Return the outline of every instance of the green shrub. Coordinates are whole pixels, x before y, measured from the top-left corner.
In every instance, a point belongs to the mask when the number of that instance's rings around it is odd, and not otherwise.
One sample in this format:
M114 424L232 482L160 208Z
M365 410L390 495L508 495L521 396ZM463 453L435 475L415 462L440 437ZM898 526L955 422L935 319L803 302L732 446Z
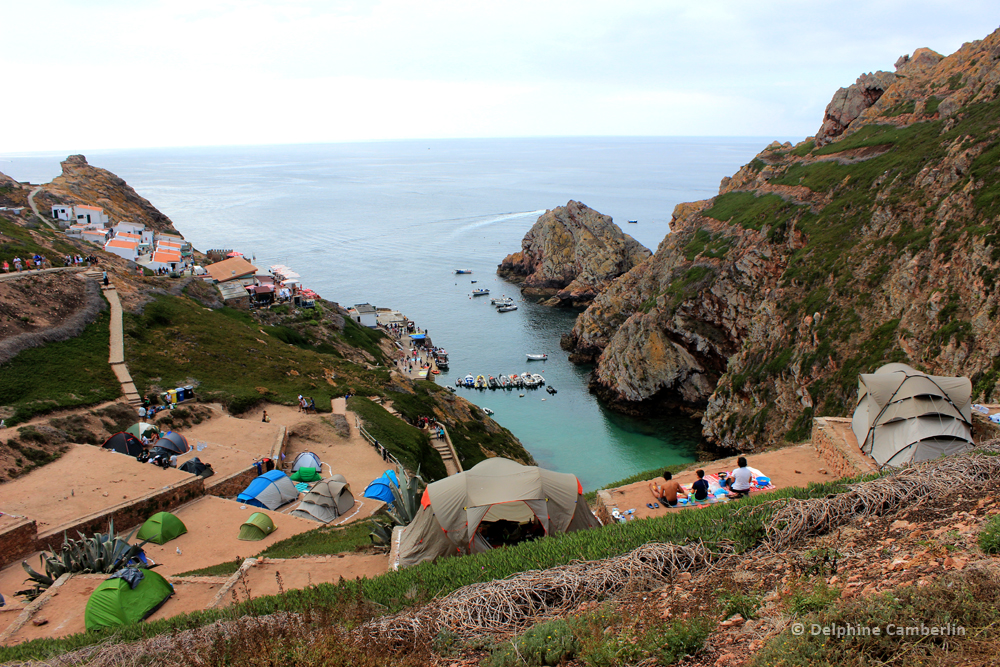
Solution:
M578 649L578 641L565 619L557 619L535 626L496 649L485 663L486 667L512 667L522 665L533 667L540 667L544 665L558 665L573 657Z
M751 594L746 594L738 592L734 592L724 594L721 599L724 604L723 616L727 618L737 614L741 615L745 619L751 619L756 618L756 614L762 603L760 596Z
M996 515L989 520L985 527L979 535L978 541L980 547L984 553L993 555L1000 554L1000 515Z
M796 615L802 615L824 609L841 596L838 589L828 586L824 580L820 580L806 590L798 589L793 593L790 603L790 611Z

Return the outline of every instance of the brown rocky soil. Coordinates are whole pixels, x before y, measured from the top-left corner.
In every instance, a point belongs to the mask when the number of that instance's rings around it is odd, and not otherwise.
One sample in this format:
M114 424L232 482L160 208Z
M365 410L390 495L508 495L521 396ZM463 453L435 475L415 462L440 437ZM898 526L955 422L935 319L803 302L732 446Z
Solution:
M81 308L85 302L84 281L77 273L60 272L34 275L16 280L0 281L0 341L15 335L42 330L60 325L67 317Z

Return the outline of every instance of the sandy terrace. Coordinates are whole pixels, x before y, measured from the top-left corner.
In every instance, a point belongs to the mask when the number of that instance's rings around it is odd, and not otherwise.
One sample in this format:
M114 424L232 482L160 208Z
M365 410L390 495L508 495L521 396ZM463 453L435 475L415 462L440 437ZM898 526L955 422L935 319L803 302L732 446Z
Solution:
M0 511L36 519L40 533L125 502L131 501L170 485L190 479L190 474L176 470L140 463L135 458L90 445L70 445L69 450L58 460L33 471L27 475L0 485Z
M187 439L193 450L180 458L181 462L192 456L197 456L207 463L211 463L220 475L220 467L213 458L216 448L222 448L220 452L241 451L249 456L242 465L240 469L246 468L257 458L268 456L276 442L283 422L262 423L259 418L255 420L237 418L219 411L217 415L198 424L178 431ZM201 452L196 451L199 445L206 445Z
M27 604L21 598L14 596L15 592L31 587L24 582L29 578L21 565L22 560L18 560L17 562L0 569L0 592L5 598L6 606L2 608L0 612L12 609L22 610ZM39 557L42 552L37 552L22 559L38 572L41 567ZM0 632L4 631L0 627Z
M172 510L188 528L187 533L163 545L148 543L144 548L148 556L161 565L157 570L160 574L167 576L211 566L241 558L252 557L276 542L286 539L294 535L321 527L323 524L243 504L236 501L207 496ZM262 512L270 516L276 527L275 531L261 541L239 541L237 537L241 524L255 512ZM296 504L290 504L285 509L293 510Z
M348 554L288 559L262 559L247 570L242 579L235 587L236 596L241 601L245 601L247 590L252 598L278 594L283 590L301 589L320 583L335 583L342 577L346 579L369 578L383 574L388 570L388 555ZM281 588L279 588L277 576L280 572ZM228 599L223 604L232 604L234 600Z
M356 429L355 414L348 412L346 417L350 427L350 435L346 438L340 437L329 423L329 414L302 414L294 406L268 405L266 409L273 422L288 426L290 435L284 463L289 469L296 455L304 451L310 451L318 455L322 461L331 467L323 466L323 475L340 474L346 478L356 498L360 498L367 484L382 475L383 471L389 467L370 444L363 439ZM255 412L255 418L260 420L260 412Z
M76 575L70 579L36 611L32 619L16 632L6 644L11 645L40 638L55 638L85 631L85 613L87 601L98 585L106 579L107 575ZM227 577L199 577L178 581L168 580L174 587L174 595L148 619L157 620L207 608L227 581ZM9 626L18 615L8 621L0 615L0 622ZM32 622L44 620L48 622L38 627ZM0 626L1 633L7 626Z
M807 485L812 482L824 482L833 480L833 475L822 472L825 468L825 463L810 443L747 456L748 465L759 470L770 478L776 488ZM634 509L636 519L684 510L668 508L648 509L645 504L653 502L648 486L648 480L616 488L608 489L613 505L623 511ZM737 456L709 462L701 462L684 471L672 476L684 485L689 485L697 479L695 471L700 468L708 474L736 469Z

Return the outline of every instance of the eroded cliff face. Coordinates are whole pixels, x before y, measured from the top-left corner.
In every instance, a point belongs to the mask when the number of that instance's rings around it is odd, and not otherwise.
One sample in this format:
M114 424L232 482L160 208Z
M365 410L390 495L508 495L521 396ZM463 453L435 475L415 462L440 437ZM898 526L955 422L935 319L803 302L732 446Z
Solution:
M576 361L596 361L594 391L622 409L643 412L665 404L704 410L703 435L723 448L750 451L784 440L806 439L814 415L851 415L859 375L890 361L903 361L936 374L970 376L978 400L991 399L1000 378L997 276L1000 263L1000 31L945 58L924 48L898 61L895 75L876 73L837 93L826 112L821 134L798 145L773 143L731 178L723 179L719 197L676 207L670 233L651 258L614 282L580 317L564 344Z
M45 216L54 204L86 204L102 207L108 214L113 223L127 221L140 224L157 231L179 234L168 217L156 209L150 202L140 195L121 178L107 170L89 165L84 155L74 155L61 162L62 174L43 186L35 199L40 211Z
M587 305L616 278L633 268L651 255L650 251L620 229L609 216L603 215L579 202L570 201L567 205L548 211L540 217L522 240L522 250L507 256L498 267L497 275L522 284L522 292L527 296L545 298L547 305Z

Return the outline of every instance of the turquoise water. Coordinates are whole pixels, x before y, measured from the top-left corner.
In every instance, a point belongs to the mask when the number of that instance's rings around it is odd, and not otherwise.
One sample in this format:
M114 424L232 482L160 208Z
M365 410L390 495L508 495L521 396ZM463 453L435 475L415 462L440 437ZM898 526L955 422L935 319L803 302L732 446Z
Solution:
M498 315L486 297L470 298L472 287L487 287L496 294L518 295L518 289L496 277L496 267L505 255L520 249L520 240L543 211L576 199L610 216L652 251L664 237L675 204L713 196L722 177L733 173L767 143L757 139L654 139L559 139L477 140L267 147L178 149L88 153L88 160L121 176L174 221L180 232L200 249L231 248L256 256L257 267L286 263L303 276L304 284L344 306L362 302L397 309L427 329L434 343L449 350L451 367L438 381L450 384L463 375L538 372L559 392L553 396L539 389L508 392L458 390L463 397L495 411L494 419L512 431L544 467L577 474L587 489L657 466L694 460L700 427L686 416L668 414L643 422L608 412L586 391L590 368L571 365L559 345L560 336L571 329L575 313L518 301L518 311ZM0 161L0 170L18 179L44 182L57 175L60 156L36 156ZM546 362L526 362L526 353L548 353ZM473 275L454 275L456 268L472 268Z

